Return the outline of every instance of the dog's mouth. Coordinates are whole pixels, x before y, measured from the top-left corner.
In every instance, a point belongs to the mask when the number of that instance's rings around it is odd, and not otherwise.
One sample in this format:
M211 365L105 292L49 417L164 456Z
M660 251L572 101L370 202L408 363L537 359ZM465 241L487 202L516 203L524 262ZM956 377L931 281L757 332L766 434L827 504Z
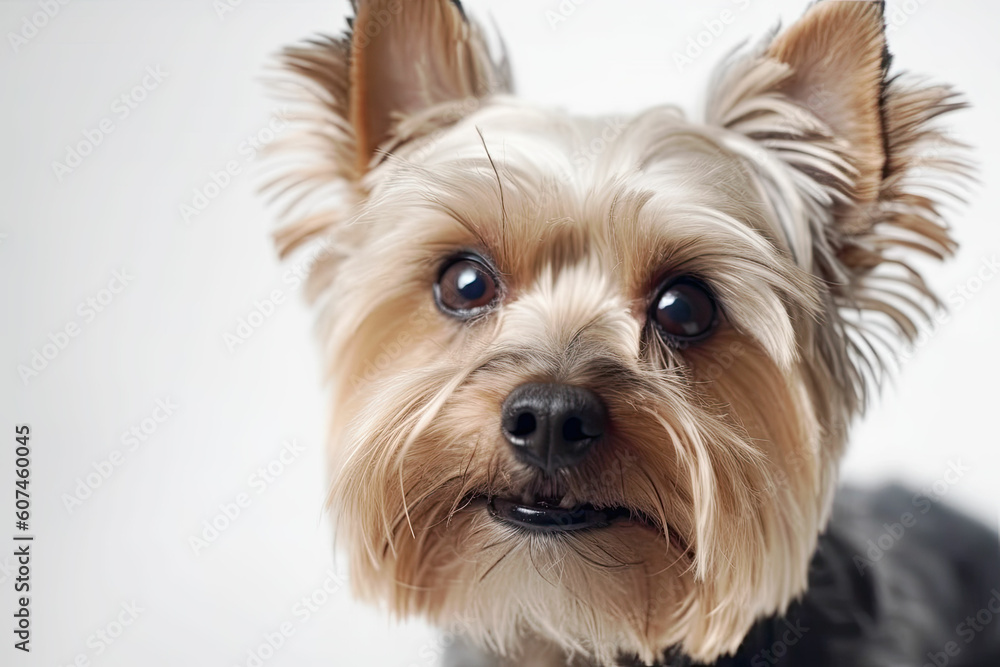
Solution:
M620 507L598 508L588 502L567 508L561 506L558 500L539 499L529 504L502 498L491 498L487 504L488 510L493 517L502 522L526 530L547 533L577 531L607 527L615 522L632 521L647 522L628 509Z
M613 525L638 526L662 535L665 529L670 543L677 553L693 559L694 552L687 540L676 530L661 526L659 522L640 512L624 507L597 507L590 503L584 503L567 506L560 499L536 498L529 502L499 497L484 498L489 514L499 522L531 533L552 534L602 529Z

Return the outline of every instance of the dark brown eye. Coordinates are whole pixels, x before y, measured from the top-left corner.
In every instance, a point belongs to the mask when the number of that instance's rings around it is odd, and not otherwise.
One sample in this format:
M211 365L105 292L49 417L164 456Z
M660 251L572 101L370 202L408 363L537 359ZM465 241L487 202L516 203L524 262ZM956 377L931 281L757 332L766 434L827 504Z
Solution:
M442 272L435 286L435 295L438 304L445 312L463 318L471 317L480 313L490 306L495 300L497 295L497 285L492 273L485 263L475 258L461 257L448 264Z
M717 307L713 295L705 285L696 279L688 276L683 276L673 279L664 285L653 302L651 316L670 342L694 342L707 337L715 328L717 321Z

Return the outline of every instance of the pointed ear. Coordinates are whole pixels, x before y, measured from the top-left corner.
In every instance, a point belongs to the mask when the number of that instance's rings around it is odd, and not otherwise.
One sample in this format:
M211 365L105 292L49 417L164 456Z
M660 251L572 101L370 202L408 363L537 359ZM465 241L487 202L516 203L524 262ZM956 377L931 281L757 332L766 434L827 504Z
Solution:
M825 179L838 185L839 200L832 214L838 231L855 234L870 229L869 209L879 199L893 155L889 154L893 121L886 116L890 82L886 77L890 59L884 32L883 2L844 0L820 0L811 5L803 17L786 30L767 40L761 49L725 64L716 76L709 100L708 120L750 137L764 148L802 170L815 174L818 156L831 168L838 160L847 167L824 174Z
M830 291L831 317L845 326L853 355L872 368L885 368L881 354L889 358L900 349L898 342L888 342L882 352L869 354L878 333L858 343L879 328L906 340L916 337L916 323L937 303L914 266L913 259L921 255L943 259L957 247L942 216L942 199L961 200L973 167L959 144L935 123L941 115L966 106L951 88L903 75L886 76L889 64L881 2L821 0L813 4L799 21L767 41L762 47L725 63L717 72L708 98L707 121L729 131L723 140L752 170L777 226L773 237L785 246L799 266L817 276Z
M943 259L955 246L939 213L939 203L929 190L961 199L961 179L969 176L972 164L960 154L963 147L933 123L940 115L967 106L948 85L932 85L903 76L886 77L891 59L886 44L882 2L847 0L817 0L800 20L767 42L763 48L725 64L716 75L708 100L708 121L747 136L768 153L790 167L814 219L785 226L800 228L787 243L801 259L808 245L819 246L820 254L834 252L847 269L863 272L884 261L883 251L895 245ZM817 235L815 209L825 209L831 223ZM914 182L918 171L925 182Z
M826 0L814 3L801 19L774 39L766 50L766 56L788 66L788 76L775 86L774 90L811 112L830 129L832 135L846 144L849 158L856 171L852 193L856 201L865 204L876 199L886 159L881 104L884 84L890 58L886 45L882 2L846 0Z
M367 164L376 149L389 138L397 121L442 103L481 98L508 87L506 72L499 69L492 62L478 26L468 21L458 0L360 0L353 25L350 78L351 82L350 120L354 129L359 170Z
M271 184L280 194L295 193L294 204L318 188L336 187L345 203L341 211L323 211L288 224L275 235L282 256L313 236L329 231L358 197L364 197L362 178L402 141L418 138L423 132L453 123L479 106L479 100L511 89L506 57L494 63L480 27L468 19L459 0L353 0L355 16L348 20L349 30L340 38L320 37L284 50L281 57L283 69L297 75L293 81L278 81L279 92L301 109L304 91L307 110L294 116L302 130L286 136L278 147L298 152L298 166ZM428 122L406 124L415 117Z

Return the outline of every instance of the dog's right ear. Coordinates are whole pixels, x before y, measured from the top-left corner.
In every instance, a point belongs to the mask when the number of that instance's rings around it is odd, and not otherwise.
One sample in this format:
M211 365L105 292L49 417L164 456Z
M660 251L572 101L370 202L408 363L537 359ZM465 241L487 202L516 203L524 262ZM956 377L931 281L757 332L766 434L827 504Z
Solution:
M468 19L459 0L353 0L355 17L348 19L348 31L340 38L320 37L284 50L281 58L284 69L297 75L293 96L301 102L303 83L312 111L296 117L309 127L283 143L286 148L307 149L312 155L311 164L297 168L275 183L284 191L298 189L303 196L317 187L334 186L355 198L365 196L363 178L402 140L397 130L410 118L428 116L423 126L434 129L455 122L476 108L482 99L511 89L506 57L495 63L479 26ZM284 227L276 236L280 254L285 255L303 242L329 228L333 221L330 215L309 217ZM407 141L418 136L407 131Z

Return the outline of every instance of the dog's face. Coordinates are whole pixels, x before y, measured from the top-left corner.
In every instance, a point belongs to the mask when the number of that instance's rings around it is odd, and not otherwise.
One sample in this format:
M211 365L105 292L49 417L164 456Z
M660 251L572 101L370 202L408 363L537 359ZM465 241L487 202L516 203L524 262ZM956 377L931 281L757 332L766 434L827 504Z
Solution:
M312 282L334 385L331 499L357 591L404 614L421 613L505 651L530 633L608 664L623 653L653 661L672 645L704 661L736 648L756 618L782 609L805 587L807 566L827 514L847 424L864 399L865 376L880 373L877 332L909 335L914 303L927 289L894 252L898 248L945 256L953 247L925 193L909 189L913 166L932 166L950 144L925 123L954 104L949 89L887 82L881 12L875 3L825 2L815 5L798 24L722 70L711 89L705 123L695 122L664 106L625 120L582 119L511 100L506 69L491 62L475 25L447 0L360 1L352 35L287 50L286 65L305 77L318 108L305 139L320 151L302 179L335 197L338 205L313 211L278 234L284 252L317 237L335 248L314 270Z

